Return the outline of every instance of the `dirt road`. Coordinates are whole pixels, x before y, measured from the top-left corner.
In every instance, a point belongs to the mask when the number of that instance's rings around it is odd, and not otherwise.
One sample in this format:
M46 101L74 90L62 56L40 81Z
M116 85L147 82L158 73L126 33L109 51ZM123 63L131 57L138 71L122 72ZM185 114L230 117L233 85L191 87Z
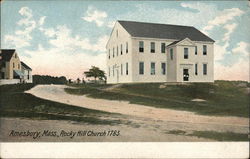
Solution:
M243 126L249 126L249 118L231 117L219 117L198 115L192 112L172 110L171 109L157 108L146 106L135 104L131 104L125 101L114 101L102 99L95 99L84 96L81 96L68 94L63 90L68 86L62 85L39 85L26 92L34 95L41 98L62 103L98 110L115 113L151 119L153 120L157 120L170 121L191 123L208 124L230 125Z
M213 141L213 140L191 136L187 136L194 131L205 131L228 132L242 133L247 134L249 130L248 122L248 118L230 117L218 117L198 115L191 112L157 108L129 103L124 101L113 101L101 99L95 99L84 96L81 96L68 94L63 90L68 86L60 85L39 85L26 92L41 98L62 103L64 103L81 107L109 112L122 114L120 118L118 114L119 121L120 120L130 124L102 125L92 125L79 122L75 122L51 120L35 120L11 118L1 118L0 140L3 141L145 141L152 142L159 141L157 142L168 141ZM62 130L68 132L75 132L87 130L88 131L100 132L112 130L117 130L121 132L119 136L76 136L72 138L68 137L60 137ZM16 137L10 136L11 130L20 131L38 131L42 133L45 130L56 131L59 137L44 136L40 138L34 139L31 137ZM168 133L171 131L180 132L182 131L186 133L184 134L173 133L175 134ZM112 115L106 118L113 119Z

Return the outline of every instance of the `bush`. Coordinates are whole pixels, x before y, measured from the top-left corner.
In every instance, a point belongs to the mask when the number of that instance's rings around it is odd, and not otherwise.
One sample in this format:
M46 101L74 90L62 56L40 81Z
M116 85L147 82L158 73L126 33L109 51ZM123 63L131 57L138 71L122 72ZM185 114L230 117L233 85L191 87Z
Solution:
M33 83L36 84L67 84L67 80L66 77L63 76L59 77L54 77L46 75L47 76L37 75L33 75Z

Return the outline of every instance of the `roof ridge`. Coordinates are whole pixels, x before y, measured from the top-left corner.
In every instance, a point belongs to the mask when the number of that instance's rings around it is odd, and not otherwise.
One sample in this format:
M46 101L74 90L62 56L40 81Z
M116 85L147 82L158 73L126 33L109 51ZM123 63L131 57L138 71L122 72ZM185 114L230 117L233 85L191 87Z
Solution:
M116 20L119 22L127 22L140 23L144 24L143 23L145 24L149 24L162 25L167 25L176 26L183 27L187 27L196 28L193 26L183 25L169 24L163 23L149 22L133 21L121 20Z
M157 38L164 39L174 39L178 40L186 38L186 37L193 41L194 41L216 42L211 38L203 33L198 29L193 26L188 26L169 24L164 24L156 23L144 22L132 21L118 20L117 22L133 37Z

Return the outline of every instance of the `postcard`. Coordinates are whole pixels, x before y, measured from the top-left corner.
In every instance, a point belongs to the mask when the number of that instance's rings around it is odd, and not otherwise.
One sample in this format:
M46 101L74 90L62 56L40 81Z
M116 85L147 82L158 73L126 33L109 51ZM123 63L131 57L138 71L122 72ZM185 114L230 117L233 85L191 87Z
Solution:
M250 35L249 29L250 5L249 1L108 1L98 1L76 0L71 1L55 0L37 1L27 0L2 0L1 5L0 89L0 127L1 157L5 158L26 156L32 158L31 152L24 153L22 144L31 144L30 148L36 148L42 145L52 152L53 144L65 148L73 148L70 143L79 147L74 149L75 153L65 154L65 149L57 153L58 148L51 153L50 159L59 155L78 157L93 157L154 158L161 157L178 158L235 157L249 158L249 116L250 94L249 71ZM94 143L102 151L104 156L91 156L95 151L91 148ZM83 156L73 156L84 147ZM149 153L141 153L143 148ZM184 151L178 153L178 147ZM184 150L191 151L188 155ZM201 148L206 145L206 150ZM176 151L176 156L172 153Z

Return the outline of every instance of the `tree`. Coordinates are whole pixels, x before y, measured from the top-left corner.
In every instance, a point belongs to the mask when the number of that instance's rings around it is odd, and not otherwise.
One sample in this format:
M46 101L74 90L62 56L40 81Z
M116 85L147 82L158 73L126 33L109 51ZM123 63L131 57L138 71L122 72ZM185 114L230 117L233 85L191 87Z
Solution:
M91 67L89 70L90 71L85 71L84 73L86 77L93 77L96 83L96 78L98 78L100 80L106 80L105 72L104 71L99 69L98 67L92 66Z

